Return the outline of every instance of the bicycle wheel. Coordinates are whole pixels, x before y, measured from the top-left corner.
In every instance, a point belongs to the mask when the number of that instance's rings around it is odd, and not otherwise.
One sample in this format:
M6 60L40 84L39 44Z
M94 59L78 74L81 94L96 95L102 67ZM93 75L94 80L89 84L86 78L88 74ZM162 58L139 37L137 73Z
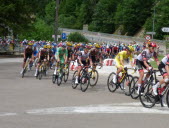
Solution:
M58 74L57 81L57 85L60 86L62 81L62 77L63 77L61 72L59 73Z
M166 102L168 107L169 107L169 89L166 95Z
M52 77L52 83L55 84L56 83L57 75L53 74Z
M119 86L121 87L121 88L125 93L125 95L130 96L131 95L130 90L130 88L133 78L131 75L127 75L123 82L124 82L124 87Z
M26 73L26 68L24 68L22 74L22 78L24 78L24 74Z
M81 91L84 92L87 90L90 83L89 79L87 75L83 75L80 79L80 81Z
M75 88L79 85L77 84L75 84L75 82L77 71L75 71L72 78L72 88L75 89L77 89Z
M97 70L95 70L91 72L90 75L90 86L93 87L97 84L99 75Z
M152 86L153 86L152 83L148 83L146 86L145 84L143 88L142 86L139 93L139 98L142 105L147 108L151 108L155 105L156 101L156 97L153 95Z
M133 76L133 79L131 83L130 90L131 98L133 99L137 99L139 96L138 92L137 94L138 86L136 85L139 78L140 77L135 76L134 78Z
M113 78L116 74L113 72L111 73L110 73L109 77L108 75L107 85L110 92L115 92L117 88L116 84L113 82Z
M67 82L69 75L69 68L67 68L65 69L64 82Z
M38 76L39 80L43 79L42 78L42 73L43 75L42 71L39 71Z

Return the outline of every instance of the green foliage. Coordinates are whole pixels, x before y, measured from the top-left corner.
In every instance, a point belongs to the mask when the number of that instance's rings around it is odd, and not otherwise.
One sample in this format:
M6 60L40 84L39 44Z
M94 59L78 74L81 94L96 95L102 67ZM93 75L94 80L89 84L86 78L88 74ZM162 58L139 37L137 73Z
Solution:
M113 17L114 17L117 6L119 1L122 1L120 0L111 0L107 1L103 0L101 0L97 3L96 7L94 11L92 23L90 24L89 29L93 30L94 31L98 31L107 33L111 33L115 31L115 26Z
M152 31L152 23L154 18L156 36L155 34L155 39L164 39L167 34L161 31L161 27L169 27L169 19L168 21L169 13L169 0L60 0L59 11L59 27L77 29L82 29L84 24L89 24L89 30L98 32L111 33L115 32L120 31L122 35L127 35L131 36L133 35L142 28L145 27L146 31ZM54 33L55 16L56 8L56 0L41 0L43 1L35 0L0 0L0 36L7 36L9 33L8 27L13 30L14 36L19 35L20 39L21 38L48 39L49 40ZM154 15L154 8L155 10L155 18Z
M153 17L154 19L154 30L156 33L155 38L160 39L164 39L165 37L165 35L169 34L161 31L162 27L169 27L169 19L168 21L169 15L169 9L168 4L169 6L169 0L161 0L163 1L157 0L159 1L156 1L155 5L152 9L152 15L147 21L145 25L146 29L146 31L152 31L153 29ZM155 13L154 11L155 8Z
M89 42L88 39L87 39L81 34L77 32L73 32L75 33L70 33L70 35L68 37L68 41L79 42Z
M118 25L123 25L124 27L124 33L122 34L133 35L144 25L144 24L146 20L151 14L151 8L153 5L154 0L148 0L150 1L144 0L123 0L123 3L118 5L118 6L115 17L114 16L116 27L117 28L120 26Z

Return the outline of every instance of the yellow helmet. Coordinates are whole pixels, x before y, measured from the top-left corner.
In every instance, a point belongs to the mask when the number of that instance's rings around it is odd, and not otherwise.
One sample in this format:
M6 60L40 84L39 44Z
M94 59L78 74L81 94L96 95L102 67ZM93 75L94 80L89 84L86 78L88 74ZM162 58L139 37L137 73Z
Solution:
M67 42L66 45L68 46L72 46L72 43L71 42Z
M93 45L97 48L98 48L102 47L98 44Z
M134 52L134 47L132 46L128 46L128 50L132 52Z
M46 45L44 45L43 48L48 48L48 46Z
M31 42L29 42L28 45L32 46L34 44Z
M51 45L47 45L48 50L49 49L53 47Z

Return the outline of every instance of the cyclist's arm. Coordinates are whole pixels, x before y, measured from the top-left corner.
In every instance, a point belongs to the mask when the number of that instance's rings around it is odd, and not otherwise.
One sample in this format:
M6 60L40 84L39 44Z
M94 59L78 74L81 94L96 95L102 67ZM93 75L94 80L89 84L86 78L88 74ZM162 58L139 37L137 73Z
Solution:
M119 57L120 59L120 63L123 67L124 65L124 61L123 54L120 53Z
M146 54L147 54L145 50L142 54L143 60L143 62L147 69L150 67L147 63L147 61Z
M65 62L67 62L68 58L68 50L66 48L66 51L64 55Z
M154 55L154 59L156 62L158 66L160 63L157 57L157 53L155 51Z
M81 56L82 58L82 53L79 53L78 58L80 64L82 65Z
M59 56L60 52L60 48L58 48L57 51L57 56L56 54L57 60L59 63L60 61L60 57Z

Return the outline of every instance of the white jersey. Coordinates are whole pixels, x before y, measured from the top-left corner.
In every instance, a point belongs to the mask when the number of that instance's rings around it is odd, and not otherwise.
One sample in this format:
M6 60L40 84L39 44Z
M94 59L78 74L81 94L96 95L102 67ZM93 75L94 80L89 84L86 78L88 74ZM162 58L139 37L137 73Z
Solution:
M161 60L164 65L169 65L169 54L166 56Z
M89 53L85 54L85 52L83 51L81 51L78 56L78 59L81 59L83 61L87 61L85 60L89 57Z
M154 57L156 60L157 62L157 53L155 52L151 53L148 49L146 49L142 51L137 57L138 60L141 61L147 61L151 58Z

